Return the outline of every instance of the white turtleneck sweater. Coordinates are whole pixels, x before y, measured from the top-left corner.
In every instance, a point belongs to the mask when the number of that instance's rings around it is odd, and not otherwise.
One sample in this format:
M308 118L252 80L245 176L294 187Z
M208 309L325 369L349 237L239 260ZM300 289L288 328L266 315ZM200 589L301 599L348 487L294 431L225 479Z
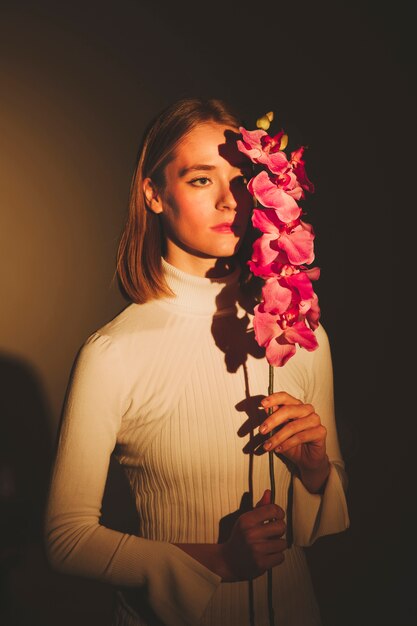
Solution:
M113 623L118 626L156 625L179 626L268 626L266 574L250 582L222 583L220 577L173 544L178 543L218 543L220 521L240 509L243 495L249 492L255 504L270 485L267 454L250 453L253 446L261 443L258 427L266 414L257 408L268 387L268 364L250 331L251 319L237 303L239 270L222 279L207 279L186 274L163 261L164 272L175 296L126 307L120 314L86 339L77 356L68 388L46 515L46 544L51 565L64 572L99 579L118 587L118 605ZM328 340L322 325L316 331L319 348L311 353L300 348L284 367L274 369L275 391L284 390L303 401L312 403L327 429L327 449L332 468L323 495L310 494L279 457L275 457L276 503L286 510L293 535L293 546L285 552L285 562L273 569L273 596L276 626L319 626L320 618L302 548L323 535L344 531L349 523L344 490L346 481L334 420L332 367ZM139 524L135 535L112 530L100 523L102 499L112 453L125 471L137 509Z

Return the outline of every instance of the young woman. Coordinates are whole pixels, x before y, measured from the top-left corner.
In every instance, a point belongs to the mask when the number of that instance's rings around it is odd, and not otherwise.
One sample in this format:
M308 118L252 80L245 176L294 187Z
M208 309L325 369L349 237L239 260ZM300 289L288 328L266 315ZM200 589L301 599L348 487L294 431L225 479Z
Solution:
M333 410L332 368L328 340L322 325L316 330L319 346L313 353L300 349L284 367L275 369L275 392L268 398L268 363L254 339L251 309L252 282L246 264L253 236L250 219L253 201L246 187L252 164L237 148L239 120L226 104L218 100L183 99L168 107L153 121L145 134L132 184L129 214L119 247L117 265L120 282L131 303L116 317L87 338L76 359L65 402L46 518L46 543L51 564L61 571L106 581L118 588L114 622L115 626L268 625L267 570L272 568L275 626L318 626L320 618L302 548L321 536L348 528L344 467L338 443ZM111 455L121 465L128 480L138 516L136 534L123 533L100 523L102 501ZM276 504L270 503L267 440L275 451ZM283 426L270 440L266 434L277 425ZM276 407L269 416L263 407Z

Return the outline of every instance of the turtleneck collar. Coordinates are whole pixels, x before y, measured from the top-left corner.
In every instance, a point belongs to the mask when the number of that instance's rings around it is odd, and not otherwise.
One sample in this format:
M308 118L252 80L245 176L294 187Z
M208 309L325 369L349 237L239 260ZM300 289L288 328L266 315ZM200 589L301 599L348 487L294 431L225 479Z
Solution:
M160 304L166 304L180 308L187 312L211 316L224 314L230 310L235 310L239 287L239 278L241 270L239 266L232 272L224 277L212 278L196 276L185 272L175 267L162 258L162 266L167 284L175 295L171 297L166 297L159 300Z

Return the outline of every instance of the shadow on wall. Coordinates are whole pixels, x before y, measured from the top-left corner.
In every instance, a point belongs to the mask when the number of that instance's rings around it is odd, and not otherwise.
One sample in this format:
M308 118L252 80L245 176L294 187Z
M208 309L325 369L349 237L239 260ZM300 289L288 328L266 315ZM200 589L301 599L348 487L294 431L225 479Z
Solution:
M43 517L53 453L53 444L49 427L49 410L39 378L31 365L10 354L0 353L0 623L4 626L91 626L95 624L106 626L110 610L110 595L103 592L103 585L50 572L44 553L42 532Z

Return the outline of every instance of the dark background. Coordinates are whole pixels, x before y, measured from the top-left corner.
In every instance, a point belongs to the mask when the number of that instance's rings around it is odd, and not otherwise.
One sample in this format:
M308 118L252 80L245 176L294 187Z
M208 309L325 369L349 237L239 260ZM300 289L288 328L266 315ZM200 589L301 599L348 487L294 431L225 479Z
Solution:
M280 2L243 4L238 2L169 3L122 0L115 2L0 2L0 159L1 341L0 364L0 499L1 561L0 622L6 626L106 626L112 598L104 585L52 573L45 563L40 530L45 492L66 384L76 351L89 334L116 314L125 304L113 279L116 247L126 213L129 184L141 135L149 119L177 97L193 95L225 98L239 110L248 128L253 128L257 117L272 109L276 118L272 131L284 127L290 138L290 149L307 144L306 162L317 192L305 202L306 218L315 228L317 264L323 269L317 289L333 352L338 426L350 481L348 496L352 527L345 533L321 539L307 551L325 626L400 626L416 623L414 433L414 388L403 364L413 331L411 316L414 280L406 235L412 230L415 96L414 35L416 20L414 3L401 1L385 6L375 2Z

